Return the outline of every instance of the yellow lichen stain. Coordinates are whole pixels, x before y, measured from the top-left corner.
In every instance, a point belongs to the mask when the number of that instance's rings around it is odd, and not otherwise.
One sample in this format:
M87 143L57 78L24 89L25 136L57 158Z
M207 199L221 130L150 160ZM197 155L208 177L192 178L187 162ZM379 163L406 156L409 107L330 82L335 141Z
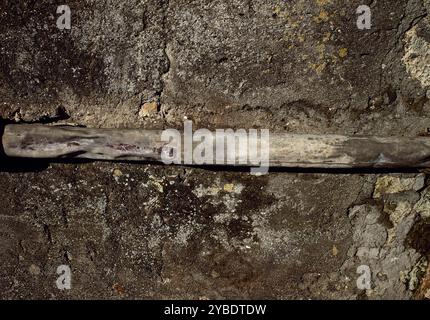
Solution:
M343 48L339 49L339 57L341 58L345 58L348 54L348 49L346 48Z
M277 16L277 17L286 18L289 16L289 12L286 10L284 10L280 7L278 6L273 9L273 14Z
M324 6L332 2L330 1L332 0L316 0L317 5L320 6Z
M163 179L159 179L151 175L149 177L149 181L148 181L158 192L162 193L164 192L164 188L162 184L164 180Z
M148 102L144 104L139 112L139 117L142 118L150 116L156 114L158 111L158 106L157 102L153 101L152 102Z
M159 193L163 193L164 189L162 184L156 181L151 181L150 183L156 188Z
M223 188L225 192L232 193L233 193L235 189L234 184L225 184Z
M314 19L317 23L326 22L329 20L329 15L325 10L321 10L317 18L316 16Z
M214 196L218 194L221 190L222 189L216 186L211 186L213 187L209 187L208 190L208 194Z
M332 251L332 255L335 257L338 255L339 251L337 247L335 246L333 246Z
M122 176L123 174L121 170L117 168L116 167L113 171L113 176L116 178L118 178Z
M325 69L326 67L326 63L319 64L317 63L312 63L311 66L316 72L319 75L321 75Z

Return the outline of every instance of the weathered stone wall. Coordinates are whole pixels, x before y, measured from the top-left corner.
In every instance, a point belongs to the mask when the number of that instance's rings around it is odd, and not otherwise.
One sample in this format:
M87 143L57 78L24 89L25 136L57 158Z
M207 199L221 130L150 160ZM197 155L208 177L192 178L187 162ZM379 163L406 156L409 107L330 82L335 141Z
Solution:
M25 161L12 164L4 163L0 170L1 205L0 210L0 297L5 298L319 298L335 299L424 297L430 287L430 277L425 277L430 243L430 195L426 173L338 172L275 172L258 178L244 171L144 165L98 163L49 164ZM56 27L58 1L2 1L0 7L0 117L9 121L70 123L94 127L181 128L184 118L193 120L195 128L266 128L274 132L364 134L416 136L428 133L430 126L430 56L430 2L426 0L339 1L335 0L296 1L266 0L141 0L123 1L69 0L73 28L61 31ZM55 284L57 266L70 265L73 275L72 290L59 291ZM356 8L363 3L372 6L372 29L363 31L356 27ZM372 290L358 290L356 269L365 264L372 271Z

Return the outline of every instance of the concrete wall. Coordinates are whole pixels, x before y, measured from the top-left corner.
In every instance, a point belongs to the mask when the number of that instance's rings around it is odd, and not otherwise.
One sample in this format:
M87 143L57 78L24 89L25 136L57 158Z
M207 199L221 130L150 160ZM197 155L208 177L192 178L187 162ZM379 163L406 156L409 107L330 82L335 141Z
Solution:
M430 286L430 277L426 276L430 228L430 195L426 173L280 171L256 178L246 171L104 163L5 163L0 172L0 298L289 298L364 299L425 297ZM16 122L43 122L72 123L90 127L139 128L181 128L185 117L201 128L265 128L272 132L364 134L413 136L427 134L430 127L430 24L428 0L350 0L283 1L279 0L140 0L120 1L70 0L71 30L57 29L57 7L65 1L1 1L0 6L0 118ZM57 266L70 265L73 275L72 290L59 291L55 284ZM372 8L372 29L358 30L356 9L364 3ZM367 265L372 273L372 290L357 289L357 267Z

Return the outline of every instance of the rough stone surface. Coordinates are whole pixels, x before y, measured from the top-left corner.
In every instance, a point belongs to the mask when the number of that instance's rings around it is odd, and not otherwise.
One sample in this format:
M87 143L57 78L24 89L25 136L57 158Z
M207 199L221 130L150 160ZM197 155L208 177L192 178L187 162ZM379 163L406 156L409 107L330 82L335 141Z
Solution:
M3 201L0 210L0 298L203 298L394 299L429 298L430 274L427 262L430 245L430 200L427 173L327 172L276 172L256 178L245 171L105 163L47 163L22 161L0 165L0 189ZM0 118L14 122L72 123L92 127L181 128L184 118L193 120L195 128L266 128L274 132L364 134L413 136L427 134L430 127L429 79L430 1L424 0L345 1L335 0L196 0L68 1L72 14L72 30L58 30L56 8L65 1L4 0L0 4ZM356 8L366 2L372 9L372 30L361 31L356 28ZM72 268L72 290L59 291L55 284L57 266L65 264ZM371 290L357 289L357 267L367 265L372 273Z

